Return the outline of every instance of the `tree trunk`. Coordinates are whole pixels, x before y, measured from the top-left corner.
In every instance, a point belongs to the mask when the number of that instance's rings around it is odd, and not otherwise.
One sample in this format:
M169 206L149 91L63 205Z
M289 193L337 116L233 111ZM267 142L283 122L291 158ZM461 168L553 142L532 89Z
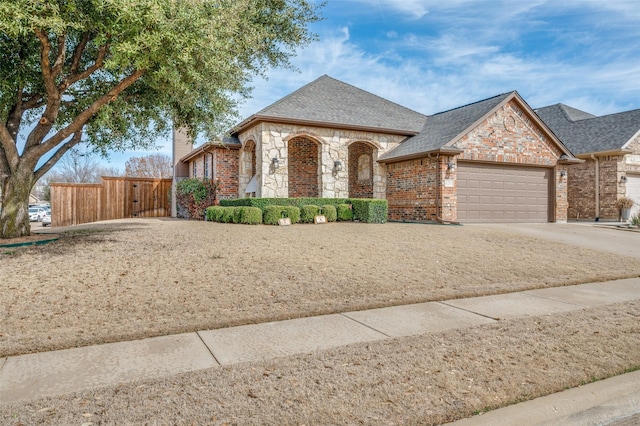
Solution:
M18 171L11 176L5 179L2 192L2 200L0 216L0 239L18 238L30 235L30 225L28 209L29 207L29 198L33 183L33 172Z

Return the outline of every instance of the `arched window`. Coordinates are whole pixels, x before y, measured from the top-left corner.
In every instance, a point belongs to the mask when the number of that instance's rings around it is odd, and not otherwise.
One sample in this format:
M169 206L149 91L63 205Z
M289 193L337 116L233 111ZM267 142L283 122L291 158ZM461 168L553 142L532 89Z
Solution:
M358 181L368 181L371 177L371 156L367 154L361 154L358 159Z

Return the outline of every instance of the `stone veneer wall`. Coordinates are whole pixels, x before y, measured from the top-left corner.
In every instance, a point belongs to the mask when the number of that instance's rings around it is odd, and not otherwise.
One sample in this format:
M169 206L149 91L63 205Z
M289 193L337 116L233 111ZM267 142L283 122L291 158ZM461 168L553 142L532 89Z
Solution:
M319 154L318 174L319 180L318 196L328 198L349 198L349 188L348 145L357 142L366 142L376 147L373 153L373 198L384 198L386 193L386 165L376 162L378 156L394 148L407 137L403 136L360 131L271 123L260 123L238 135L243 144L250 140L255 140L256 146L258 185L260 192L257 197L274 197L283 198L289 196L289 165L288 144L291 139L301 137L309 139L318 144ZM338 173L334 171L334 161L341 161L344 169ZM275 170L271 165L272 158L279 158L279 167ZM239 194L240 198L244 196L243 192Z

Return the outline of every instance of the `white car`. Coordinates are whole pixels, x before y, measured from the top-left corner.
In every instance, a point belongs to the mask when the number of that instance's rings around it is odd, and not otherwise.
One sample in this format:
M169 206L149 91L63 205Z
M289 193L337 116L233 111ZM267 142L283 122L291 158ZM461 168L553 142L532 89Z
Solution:
M47 215L46 211L44 208L38 207L30 207L29 210L28 209L30 221L42 221L42 218Z
M42 219L42 221L41 222L43 227L46 227L51 225L51 216L50 214L46 214Z

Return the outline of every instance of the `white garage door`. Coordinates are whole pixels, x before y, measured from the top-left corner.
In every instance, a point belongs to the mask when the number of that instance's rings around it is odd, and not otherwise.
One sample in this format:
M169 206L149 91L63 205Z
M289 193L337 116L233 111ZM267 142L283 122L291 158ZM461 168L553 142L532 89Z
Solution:
M458 162L457 179L458 222L548 222L550 217L549 208L552 169L535 167L511 166L488 164Z
M626 196L634 200L634 205L631 211L631 218L640 213L640 175L627 175L626 192Z

